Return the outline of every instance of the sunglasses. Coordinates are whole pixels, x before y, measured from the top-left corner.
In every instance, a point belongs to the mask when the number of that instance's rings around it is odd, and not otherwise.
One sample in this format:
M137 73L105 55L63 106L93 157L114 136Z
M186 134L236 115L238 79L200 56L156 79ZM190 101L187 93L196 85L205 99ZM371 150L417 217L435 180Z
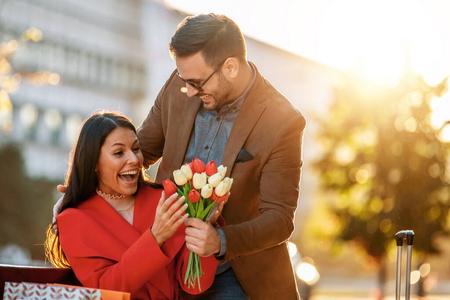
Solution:
M202 88L208 81L222 66L228 58L221 63L219 65L207 78L200 83L196 83L189 80L184 80L186 79L182 78L178 71L177 70L177 75L181 80L190 85L194 88L201 92L203 91L203 88Z

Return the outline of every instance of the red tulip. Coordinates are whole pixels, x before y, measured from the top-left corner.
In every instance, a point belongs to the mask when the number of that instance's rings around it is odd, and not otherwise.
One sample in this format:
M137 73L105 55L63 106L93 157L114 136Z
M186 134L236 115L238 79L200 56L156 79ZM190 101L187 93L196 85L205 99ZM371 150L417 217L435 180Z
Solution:
M195 171L195 170L193 166L193 162L191 162L187 164L191 169L191 170L194 175Z
M229 195L229 192L227 193L226 194L222 196L217 199L216 203L220 203L226 199Z
M167 179L162 182L163 184L164 189L166 196L166 197L170 197L172 195L177 192L177 187L171 180Z
M196 157L192 163L193 168L196 174L197 173L202 173L206 171L206 167L205 164L199 159L197 158Z
M215 201L217 197L215 193L214 188L211 195L209 198L210 199L213 201Z
M217 173L218 172L217 170L217 166L214 160L210 161L206 166L206 172L207 176L212 176L212 175Z
M193 189L189 192L188 197L188 199L193 203L195 203L199 201L200 199L200 195L197 190Z

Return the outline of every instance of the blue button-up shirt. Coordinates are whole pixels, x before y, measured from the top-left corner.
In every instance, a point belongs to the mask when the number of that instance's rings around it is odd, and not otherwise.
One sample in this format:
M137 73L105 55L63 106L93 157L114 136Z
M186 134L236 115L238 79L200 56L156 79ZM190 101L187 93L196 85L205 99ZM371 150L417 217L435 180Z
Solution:
M220 165L227 141L233 126L234 122L249 91L253 87L256 77L256 71L254 65L250 63L254 75L251 82L243 94L231 104L225 105L218 111L212 111L205 109L202 105L197 114L193 131L191 135L184 161L184 165L198 158L206 164L213 159L219 167ZM222 230L217 228L221 241L221 245L218 257L225 255L226 251L226 241L225 236ZM229 263L218 267L217 273L220 273L230 266Z
M245 99L246 96L253 85L256 77L256 73L253 65L251 64L254 74L252 81L243 94L231 104L225 105L218 111L211 111L206 109L202 106L198 112L195 121L194 129L191 135L186 155L185 154L184 164L191 162L196 158L198 158L206 164L213 159L217 165L220 165L226 144L235 120Z

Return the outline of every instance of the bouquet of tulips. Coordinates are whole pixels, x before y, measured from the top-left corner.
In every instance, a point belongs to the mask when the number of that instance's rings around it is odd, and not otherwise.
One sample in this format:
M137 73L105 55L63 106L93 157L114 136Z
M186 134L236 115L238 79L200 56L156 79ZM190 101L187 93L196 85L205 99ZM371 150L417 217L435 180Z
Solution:
M168 179L164 180L163 184L166 195L169 196L177 192L180 196L185 196L185 201L188 205L188 212L190 217L194 217L206 221L208 219L215 204L220 203L228 197L233 180L229 177L225 177L227 168L222 165L218 167L214 161L210 161L206 166L200 159L196 158L191 163L181 166L181 168L174 171L173 175L175 183ZM200 277L204 274L201 267L201 263L199 255L191 251L190 253L188 265L184 280L188 284L188 288L194 288L197 280L199 288L201 292Z

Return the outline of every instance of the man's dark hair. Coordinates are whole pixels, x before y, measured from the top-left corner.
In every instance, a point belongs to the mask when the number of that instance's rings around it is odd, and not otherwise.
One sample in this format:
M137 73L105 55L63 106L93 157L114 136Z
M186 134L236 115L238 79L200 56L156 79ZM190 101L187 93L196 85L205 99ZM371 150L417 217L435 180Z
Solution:
M201 51L207 64L212 67L216 67L228 57L232 56L237 58L242 62L246 60L246 47L243 35L236 23L229 18L223 15L216 15L212 14L202 14L195 16L186 17L178 26L177 30L172 37L169 45L169 49L172 56L177 57L187 57L195 54Z

